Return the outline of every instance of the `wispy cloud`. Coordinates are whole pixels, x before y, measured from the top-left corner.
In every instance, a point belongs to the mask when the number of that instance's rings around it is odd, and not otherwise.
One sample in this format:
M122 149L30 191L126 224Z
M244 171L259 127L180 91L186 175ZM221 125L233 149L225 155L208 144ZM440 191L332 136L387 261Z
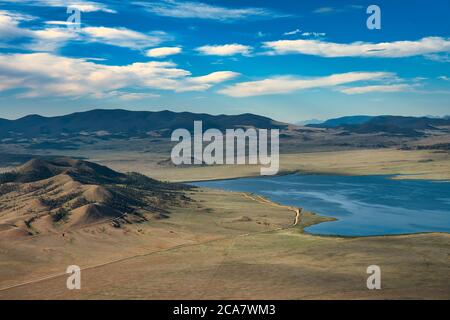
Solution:
M171 55L175 55L181 53L182 49L181 47L161 47L159 48L154 48L147 51L146 54L148 57L161 58Z
M322 37L326 36L326 33L320 32L304 32L303 31L302 36L309 37Z
M94 41L121 47L125 47L133 49L141 49L151 47L157 45L162 42L167 35L164 32L158 31L146 34L125 28L94 27L85 27L80 30L80 33L87 36L87 41Z
M284 36L290 36L298 34L305 37L322 37L326 36L326 33L320 32L311 32L303 31L299 29L296 29L291 31L283 33Z
M233 79L239 76L240 74L235 72L227 71L217 71L219 72L214 72L204 76L192 77L186 80L184 85L176 89L177 92L194 91L204 91L210 88L214 85Z
M32 41L29 43L24 45L24 49L25 48L32 51L41 51L39 52L48 51L54 51L61 47L69 41L76 40L80 40L80 35L76 33L70 31L66 28L48 28L40 30L33 30L31 35Z
M19 12L4 10L0 10L0 15L5 17L9 17L11 20L16 21L31 21L37 19L37 17L27 14Z
M25 30L21 29L19 26L20 21L26 20L22 15L10 11L0 10L0 42L3 42L3 45L5 45L5 42L11 39L21 37L28 36L29 33Z
M116 46L129 48L134 50L141 49L145 49L159 44L169 38L165 32L159 31L155 31L147 33L143 33L125 28L97 27L85 27L81 28L77 31L73 31L67 28L67 23L63 21L46 21L47 27L40 29L29 29L21 27L20 23L31 18L28 16L12 13L8 11L0 11L0 44L19 38L28 38L28 42L22 42L14 45L28 50L39 52L45 52L54 51L63 46L69 41L92 42L97 42Z
M394 84L390 85L381 85L363 86L348 88L346 88L339 90L340 92L351 95L357 94L361 94L379 92L385 93L394 92L400 92L411 91L414 87L414 86L406 84Z
M177 18L193 18L214 20L223 21L229 21L253 18L272 18L282 16L271 10L263 8L230 8L198 2L167 0L162 1L146 2L134 2L134 4L142 6L149 12L162 16Z
M256 33L256 37L258 38L262 38L267 36L269 35L261 31L259 31Z
M338 9L331 7L322 7L315 9L313 12L317 14L327 14L335 12L339 11L338 10Z
M296 29L292 31L289 31L282 34L286 36L290 35L294 35L302 32L301 31L300 29Z
M75 8L82 12L93 12L100 11L110 13L115 13L117 12L106 5L102 3L92 1L78 0L0 0L0 2L7 3L18 3L24 5L28 5L44 7L62 7L66 8L68 7Z
M74 22L64 21L60 21L55 20L51 21L45 21L45 24L51 25L64 26L77 26L78 24Z
M160 97L160 96L161 95L152 93L136 92L129 92L115 91L111 91L106 94L105 97L112 97L117 98L121 100L128 101L141 100L148 99L152 99Z
M383 72L351 72L349 73L335 74L328 76L320 77L309 79L300 79L294 76L290 76L274 77L256 81L238 83L227 87L219 91L220 93L234 97L247 97L274 94L284 94L306 89L330 87L361 81L377 80L392 77L394 74Z
M450 63L450 54L448 53L442 53L436 54L432 53L434 54L429 54L425 55L425 58L431 61L439 62L444 63Z
M32 29L22 28L19 23L36 19L35 17L3 10L0 10L0 46L9 46L14 48L27 49L37 51L50 51L54 50L60 46L60 44L78 37L73 33L69 32L68 28L47 28L38 30ZM18 39L22 40L18 43L13 41Z
M217 45L207 45L200 47L196 48L196 52L197 51L204 55L229 56L236 55L236 54L249 55L251 51L251 47L245 45L234 43L233 44Z
M68 58L46 53L35 53L31 54L0 54L0 69L1 81L0 90L22 89L24 93L20 97L74 97L78 98L84 96L101 97L115 91L124 91L128 88L171 90L176 92L187 91L204 91L214 85L233 78L239 74L229 71L214 72L201 77L192 77L190 71L179 68L173 63L152 61L144 63L136 63L121 66L115 65L104 65L81 59Z
M314 10L313 9L313 13L318 14L323 14L321 15L338 13L346 12L352 10L360 10L364 8L362 5L343 5L345 6L337 7L327 6L318 8Z
M226 71L218 71L204 76L194 77L190 78L190 81L194 83L205 84L213 84L220 83L225 81L230 80L240 75L240 74L236 72Z
M277 54L304 54L325 57L376 57L389 58L408 57L443 52L450 52L450 41L448 38L436 37L427 37L416 41L401 41L378 43L357 42L348 44L329 42L318 40L284 40L265 42L264 46L272 51L268 53Z

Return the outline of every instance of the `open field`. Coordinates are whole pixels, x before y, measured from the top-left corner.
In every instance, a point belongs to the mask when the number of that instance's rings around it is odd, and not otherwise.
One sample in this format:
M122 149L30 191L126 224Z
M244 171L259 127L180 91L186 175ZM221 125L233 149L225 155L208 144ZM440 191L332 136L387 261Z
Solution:
M303 233L304 226L329 220L305 211L298 215L295 208L278 205L253 195L204 189L188 192L188 196L195 200L184 207L171 207L169 218L155 218L143 223L125 224L115 229L110 222L98 223L65 232L10 238L0 236L0 299L216 299L410 299L450 299L450 234L439 233L378 237L349 238L316 236ZM406 174L395 178L433 179L450 180L450 157L448 153L424 150L404 151L388 149L281 154L281 173L296 172L350 174ZM167 155L161 153L93 150L65 151L66 155L84 157L122 172L136 171L158 179L173 181L184 181L231 178L259 175L259 166L219 166L175 167L167 163ZM82 269L82 291L66 290L66 268L70 265L79 265ZM374 264L380 266L382 271L382 290L371 291L366 288L366 267Z
M398 175L394 178L403 179L425 179L450 180L450 153L425 150L406 151L393 149L370 149L366 150L335 151L286 154L280 154L280 173L295 172L353 175ZM119 171L137 171L158 179L172 181L193 181L234 178L248 176L260 176L260 166L254 165L194 166L187 167L163 166L157 163L168 158L158 154L140 154L127 152L102 155L98 152L91 152L84 154L90 159Z
M344 238L314 236L302 233L303 226L325 219L302 211L299 222L295 227L295 212L289 207L273 205L244 194L201 189L188 194L195 200L190 207L174 209L169 219L155 220L139 224L126 225L119 230L106 223L71 231L63 237L59 234L45 235L0 242L0 299L120 299L230 299L234 298L261 299L327 299L344 298L355 299L378 298L450 298L450 234L423 234L388 237ZM382 290L370 291L366 289L366 267L374 263L382 268ZM64 273L67 266L74 264L82 267L82 290L68 291L65 284L68 275Z

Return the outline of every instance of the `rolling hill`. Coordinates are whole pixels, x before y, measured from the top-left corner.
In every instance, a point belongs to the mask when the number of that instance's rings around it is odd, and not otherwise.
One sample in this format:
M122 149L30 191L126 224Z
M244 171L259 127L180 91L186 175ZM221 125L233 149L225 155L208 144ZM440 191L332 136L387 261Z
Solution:
M116 228L125 223L142 222L152 218L162 218L167 217L169 207L182 205L191 200L183 194L190 187L183 185L160 182L137 173L120 173L103 166L90 162L62 157L56 157L52 159L32 159L12 172L5 173L0 175L0 234L31 235L66 230L71 228L109 220Z

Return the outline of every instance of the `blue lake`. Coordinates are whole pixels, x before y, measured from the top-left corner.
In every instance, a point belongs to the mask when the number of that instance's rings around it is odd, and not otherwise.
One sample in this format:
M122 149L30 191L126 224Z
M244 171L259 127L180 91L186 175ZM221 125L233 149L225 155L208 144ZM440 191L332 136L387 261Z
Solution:
M305 230L310 233L317 234L354 236L382 235L427 232L450 232L450 183L421 180L393 180L386 176L349 176L292 174L284 176L247 178L229 180L198 182L192 184L198 186L234 191L255 193L280 203L300 207L322 215L334 217L339 220L313 225Z

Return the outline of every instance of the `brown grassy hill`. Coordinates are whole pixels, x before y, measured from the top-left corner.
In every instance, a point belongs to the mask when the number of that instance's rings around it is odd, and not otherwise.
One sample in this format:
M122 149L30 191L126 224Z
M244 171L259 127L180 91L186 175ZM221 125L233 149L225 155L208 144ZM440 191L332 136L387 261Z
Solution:
M152 179L137 173L120 173L103 166L90 162L62 157L50 159L34 159L17 168L17 170L0 175L0 235L33 235L41 233L62 232L71 228L84 226L109 220L116 228L125 223L141 222L153 218L167 217L169 207L184 205L190 199L185 196L183 191L189 187L183 185L167 183Z

